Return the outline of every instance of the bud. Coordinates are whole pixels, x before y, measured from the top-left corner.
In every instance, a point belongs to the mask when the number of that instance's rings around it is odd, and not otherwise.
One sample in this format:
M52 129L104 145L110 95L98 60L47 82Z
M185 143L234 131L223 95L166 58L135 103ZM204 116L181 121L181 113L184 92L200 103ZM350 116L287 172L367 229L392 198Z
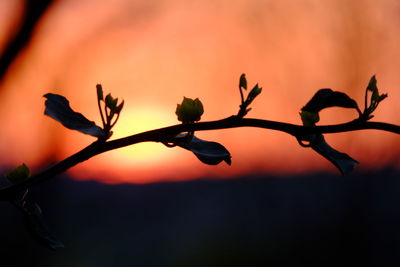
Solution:
M243 88L247 90L247 80L245 74L243 73L240 77L239 84L239 88Z
M118 107L117 108L118 98L114 98L110 95L112 94L108 94L105 99L106 107L108 107L113 113L117 113Z
M303 110L300 113L301 119L303 123L304 126L315 126L315 125L319 120L319 114L317 113L307 111Z
M370 80L368 85L367 88L368 91L374 92L378 90L377 86L377 82L376 77L377 76L373 75Z
M103 90L101 84L97 84L96 86L97 92L97 96L99 101L104 99L103 96Z
M199 121L204 111L203 106L200 100L197 97L194 101L193 99L184 97L184 98L181 104L177 104L176 112L175 112L178 117L178 120L184 123L191 123L197 121Z
M105 98L105 102L106 106L110 108L111 107L112 107L114 100L115 99L111 96L110 92L109 94L107 94Z

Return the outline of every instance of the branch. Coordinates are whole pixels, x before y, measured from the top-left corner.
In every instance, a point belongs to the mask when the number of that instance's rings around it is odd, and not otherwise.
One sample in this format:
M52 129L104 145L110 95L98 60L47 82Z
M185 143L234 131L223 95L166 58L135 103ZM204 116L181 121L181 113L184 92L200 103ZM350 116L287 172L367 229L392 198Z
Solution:
M385 131L393 133L400 134L400 126L392 124L379 122L371 122L357 119L346 123L333 125L319 126L304 126L281 122L258 119L239 118L235 115L224 119L215 121L186 124L180 124L144 132L118 139L107 141L98 140L80 151L54 165L42 172L32 176L28 179L18 184L8 186L0 190L0 200L9 200L14 198L18 193L23 191L28 188L48 180L76 165L97 155L108 151L144 142L157 142L166 143L170 141L179 134L185 132L215 130L243 127L253 127L279 131L292 135L298 139L311 134L336 133L372 129Z

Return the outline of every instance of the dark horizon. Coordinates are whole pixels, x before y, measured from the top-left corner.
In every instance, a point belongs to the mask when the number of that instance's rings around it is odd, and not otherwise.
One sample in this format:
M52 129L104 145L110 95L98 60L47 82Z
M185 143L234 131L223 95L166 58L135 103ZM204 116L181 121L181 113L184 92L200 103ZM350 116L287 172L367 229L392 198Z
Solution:
M400 232L398 228L400 221L400 196L397 191L400 186L400 171L392 169L368 174L355 173L345 177L323 173L286 178L261 175L226 180L212 179L203 179L181 182L168 182L138 185L127 184L119 185L107 185L92 181L81 182L70 179L66 176L59 177L32 190L32 196L40 205L51 232L64 243L65 248L54 252L42 247L31 238L24 227L21 214L10 204L5 202L1 204L2 215L0 237L3 242L0 251L3 262L14 262L14 266L269 266L283 266L305 264L312 266L392 266L400 263L397 256L400 251Z

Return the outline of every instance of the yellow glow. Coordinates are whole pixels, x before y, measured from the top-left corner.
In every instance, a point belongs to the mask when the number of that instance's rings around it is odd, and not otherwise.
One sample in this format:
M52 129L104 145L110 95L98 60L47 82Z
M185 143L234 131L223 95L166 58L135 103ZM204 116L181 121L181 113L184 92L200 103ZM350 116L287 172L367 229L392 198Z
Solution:
M114 139L123 137L142 132L159 128L170 125L176 124L177 122L173 115L175 114L170 111L164 111L156 107L144 107L142 108L138 108L123 110L120 119L113 130L115 134L111 137ZM170 155L165 147L161 143L146 142L116 150L106 159L113 161L113 164L124 165L137 165L138 163L142 166L151 164L151 165L164 160Z

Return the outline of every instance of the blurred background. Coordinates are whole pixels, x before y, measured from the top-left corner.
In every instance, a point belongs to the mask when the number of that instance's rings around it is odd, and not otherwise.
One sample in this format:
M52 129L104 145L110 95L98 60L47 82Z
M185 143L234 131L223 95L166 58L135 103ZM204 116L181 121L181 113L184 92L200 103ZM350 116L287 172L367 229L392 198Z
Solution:
M106 92L125 100L125 107L114 131L114 138L178 123L175 113L176 104L185 96L202 100L205 110L202 120L214 120L236 114L240 103L238 80L241 73L246 73L250 87L258 82L264 91L254 103L249 116L300 124L299 111L319 88L329 88L347 93L363 107L365 89L371 76L376 74L380 91L389 95L376 112L374 120L399 124L400 77L397 72L400 66L400 2L396 0L371 1L317 0L146 0L0 0L0 125L0 168L3 172L24 162L36 172L76 152L95 140L91 137L67 129L44 115L44 94L50 92L65 95L74 109L100 124L96 101L95 84L101 83ZM67 247L61 252L50 252L37 246L26 233L17 210L7 203L0 203L5 220L1 220L2 259L12 258L23 266L28 262L42 266L133 266L233 266L259 266L301 262L323 266L347 266L346 257L374 266L393 261L399 246L397 226L400 212L396 205L400 160L400 140L398 135L375 131L363 131L325 136L328 142L335 148L352 156L361 163L350 177L342 177L330 163L312 151L299 146L294 138L283 133L257 129L230 129L195 134L201 138L221 142L232 153L232 165L208 166L200 163L190 152L157 144L141 144L100 155L73 168L64 176L38 188L33 192L43 209L50 226ZM353 120L358 114L352 110L332 109L321 112L321 125ZM26 257L16 258L13 253L22 251Z

